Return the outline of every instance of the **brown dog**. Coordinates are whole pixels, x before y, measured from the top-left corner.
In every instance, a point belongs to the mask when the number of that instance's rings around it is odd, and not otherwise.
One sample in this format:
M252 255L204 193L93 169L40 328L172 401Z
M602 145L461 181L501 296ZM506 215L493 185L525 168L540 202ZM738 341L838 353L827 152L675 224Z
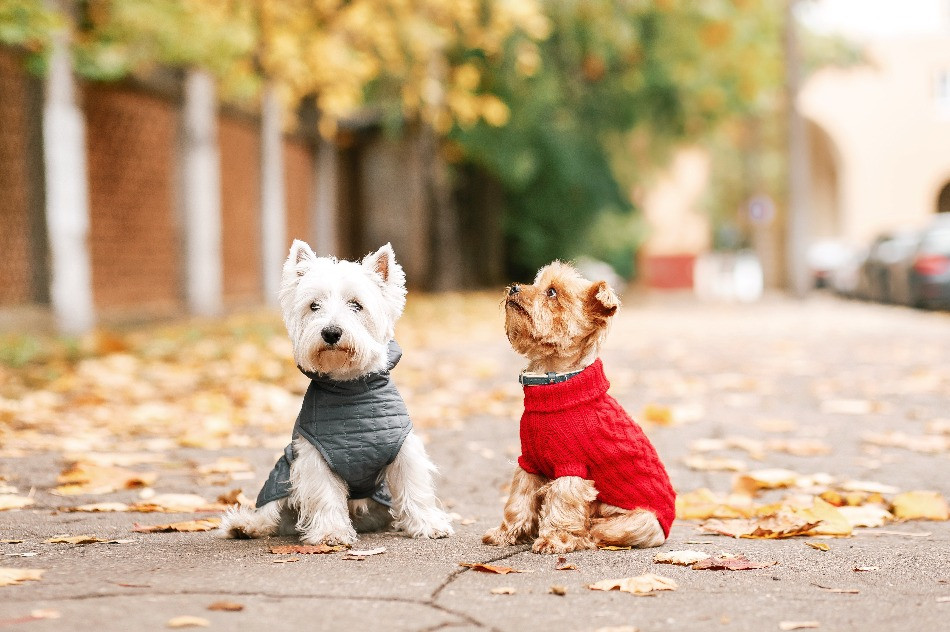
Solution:
M675 512L675 496L667 474L654 449L641 430L606 391L609 386L597 356L620 300L605 282L592 283L582 278L573 267L556 261L540 270L533 285L510 285L505 302L506 332L512 347L530 361L519 379L525 389L525 411L520 422L522 453L511 486L502 524L483 535L483 543L499 546L533 541L533 551L540 553L560 553L606 545L644 547L660 546L666 540Z

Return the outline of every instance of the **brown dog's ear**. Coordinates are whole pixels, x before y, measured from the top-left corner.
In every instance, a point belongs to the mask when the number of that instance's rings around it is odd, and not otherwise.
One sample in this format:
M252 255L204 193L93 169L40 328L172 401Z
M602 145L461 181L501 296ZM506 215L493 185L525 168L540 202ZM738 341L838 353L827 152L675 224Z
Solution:
M600 281L593 284L589 290L586 305L587 308L594 316L605 319L612 317L616 312L620 304L619 299L615 293L605 281Z

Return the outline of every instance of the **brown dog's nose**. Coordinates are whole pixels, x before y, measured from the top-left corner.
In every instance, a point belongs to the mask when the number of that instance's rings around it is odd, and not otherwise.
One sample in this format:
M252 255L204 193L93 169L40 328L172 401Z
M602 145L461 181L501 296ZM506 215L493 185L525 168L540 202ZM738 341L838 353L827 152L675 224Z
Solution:
M516 284L515 284L510 287L509 291L509 295L512 296L519 293L520 291L520 286Z

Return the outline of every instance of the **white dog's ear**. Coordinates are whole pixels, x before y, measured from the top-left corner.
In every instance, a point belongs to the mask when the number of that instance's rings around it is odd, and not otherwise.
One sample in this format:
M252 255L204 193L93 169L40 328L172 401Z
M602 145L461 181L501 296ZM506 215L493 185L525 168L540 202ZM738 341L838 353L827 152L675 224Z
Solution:
M616 294L605 281L600 281L592 284L588 292L586 308L595 316L605 320L613 316L618 310L620 303L619 299Z
M303 276L309 269L312 264L315 260L316 256L310 247L306 242L295 239L292 243L288 257L284 267L285 272L292 270L296 276Z
M389 242L375 252L368 255L361 262L365 269L371 272L378 274L384 283L389 284L393 284L404 287L405 283L405 276L401 267L396 261L393 249Z

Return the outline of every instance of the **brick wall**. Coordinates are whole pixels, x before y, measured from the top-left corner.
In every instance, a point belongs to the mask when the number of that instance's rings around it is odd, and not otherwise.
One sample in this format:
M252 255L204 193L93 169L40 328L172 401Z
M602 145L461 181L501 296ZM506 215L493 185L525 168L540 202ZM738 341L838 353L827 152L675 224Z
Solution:
M262 290L260 228L259 206L260 202L260 146L258 126L252 120L233 115L221 115L218 130L221 161L221 170L223 298L227 306L260 303Z
M174 311L181 308L180 275L180 246L176 226L174 196L174 152L178 123L173 101L123 87L92 84L85 87L84 98L87 132L90 205L90 245L93 273L93 293L97 309L107 315L111 311L149 315Z
M27 109L27 78L20 59L11 52L0 49L0 306L27 304L31 299L29 188L27 165L27 144L28 132Z
M312 244L312 224L310 216L310 203L314 193L313 170L314 156L308 144L300 140L285 137L283 145L283 153L285 176L285 187L287 222L287 250L293 239L300 239Z

